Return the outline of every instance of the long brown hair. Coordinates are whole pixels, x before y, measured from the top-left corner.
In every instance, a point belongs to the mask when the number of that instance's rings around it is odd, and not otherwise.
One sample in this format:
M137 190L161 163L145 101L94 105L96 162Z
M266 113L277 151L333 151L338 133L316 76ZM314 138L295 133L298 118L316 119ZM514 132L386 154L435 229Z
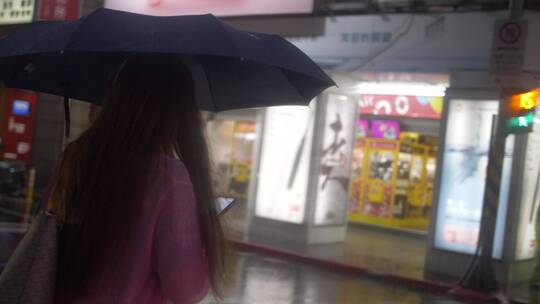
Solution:
M177 153L188 170L194 189L197 205L201 238L204 245L213 293L220 296L224 285L226 246L220 222L213 203L214 195L211 185L210 162L200 113L195 100L193 80L189 71L178 58L167 56L146 56L138 55L127 60L113 81L98 117L82 135L67 146L61 159L58 179L52 193L53 210L59 213L65 222L61 235L58 285L61 292L74 296L83 295L85 288L107 267L111 267L126 254L127 237L133 224L142 215L140 211L148 178L157 155L161 153ZM102 265L105 255L112 265Z

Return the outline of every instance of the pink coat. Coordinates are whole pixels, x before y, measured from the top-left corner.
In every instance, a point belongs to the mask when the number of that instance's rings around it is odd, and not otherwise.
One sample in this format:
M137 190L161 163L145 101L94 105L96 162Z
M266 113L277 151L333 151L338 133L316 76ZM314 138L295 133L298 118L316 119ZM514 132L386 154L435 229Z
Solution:
M57 303L135 303L139 304L180 303L197 303L205 297L209 290L209 277L203 248L199 232L195 196L187 170L181 161L170 157L161 156L158 167L152 176L143 205L145 216L133 232L137 236L129 245L129 256L119 266L119 280L108 279L107 274L100 275L103 279L94 286L89 286L90 297L82 299L71 299L59 294Z

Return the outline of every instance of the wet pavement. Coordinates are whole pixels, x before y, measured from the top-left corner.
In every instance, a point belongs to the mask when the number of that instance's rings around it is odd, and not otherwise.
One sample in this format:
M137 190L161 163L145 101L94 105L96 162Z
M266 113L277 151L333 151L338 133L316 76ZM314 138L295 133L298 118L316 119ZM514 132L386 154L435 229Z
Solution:
M246 232L248 228L247 223L245 205L237 205L230 210L225 219L230 238L257 244L299 253L318 258L328 259L366 268L380 272L392 274L414 279L424 279L424 266L427 244L426 235L384 230L380 228L374 228L352 224L348 226L345 242L325 245L294 246L269 240L257 239L249 239Z
M340 244L297 246L281 243L273 240L251 239L247 235L248 226L246 205L237 204L226 214L225 219L228 235L230 239L300 254L312 258L334 261L370 270L374 272L393 275L406 278L453 284L458 279L425 273L424 265L427 243L427 235L388 230L353 224L348 225L346 238L344 242ZM532 295L526 284L511 287L504 292L510 299L518 299L521 303L529 301L540 304L540 299L535 302L533 298L539 298L538 294Z
M254 254L238 253L236 261L236 280L227 296L221 302L209 297L202 303L209 304L217 303L238 304L296 304L311 303L322 304L345 303L380 303L384 304L407 303L459 304L464 302L457 301L441 295L430 294L377 280L368 279L357 276L344 275L339 273L325 271L314 267L288 261L270 258Z
M225 298L219 301L209 297L202 302L206 304L222 303L227 304L291 304L314 303L318 304L343 303L382 303L386 304L401 303L421 303L450 304L467 303L454 300L444 296L427 293L378 280L343 274L320 269L315 267L289 261L271 258L250 253L238 252L235 261L236 269L234 282ZM19 231L8 230L0 231L0 269L11 253L17 242L22 235Z
M273 259L246 253L239 253L237 264L237 281L227 298L220 303L433 303L465 303L416 290L409 289L391 283L360 276L354 276L338 273L288 261ZM382 272L415 279L424 279L423 268L425 255L426 241L424 236L388 232L364 227L350 226L347 233L347 240L342 244L337 244L300 247L293 247L257 240L256 242L271 247L299 253L317 258L329 259ZM25 230L25 225L18 223L0 223L0 269L7 260ZM225 218L228 234L231 239L246 240L247 222L245 218L245 209L241 205L232 209ZM529 298L529 294L520 294L518 298ZM216 303L208 299L205 303Z

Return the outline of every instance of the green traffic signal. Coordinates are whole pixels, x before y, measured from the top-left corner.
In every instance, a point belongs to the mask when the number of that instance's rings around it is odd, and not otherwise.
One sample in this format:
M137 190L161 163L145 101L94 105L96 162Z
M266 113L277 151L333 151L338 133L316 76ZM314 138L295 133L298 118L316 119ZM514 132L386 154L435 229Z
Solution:
M513 133L530 132L534 123L534 120L535 116L534 112L530 112L526 114L526 115L514 117L507 119L506 124L506 130L508 134Z

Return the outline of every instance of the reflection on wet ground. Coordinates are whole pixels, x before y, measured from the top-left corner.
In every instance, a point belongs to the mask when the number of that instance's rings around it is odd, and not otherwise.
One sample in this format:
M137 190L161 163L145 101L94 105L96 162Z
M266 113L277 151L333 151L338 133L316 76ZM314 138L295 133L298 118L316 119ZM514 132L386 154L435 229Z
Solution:
M248 238L247 231L246 206L238 204L226 214L226 220L229 236L233 239L246 241L275 248L301 253L313 257L333 260L378 271L415 279L424 279L424 262L426 253L427 241L425 235L382 230L378 228L370 228L365 226L353 225L348 226L345 242L325 245L296 246L273 240L253 239Z
M443 296L426 293L378 280L374 280L356 276L351 276L319 269L314 267L289 261L270 258L258 255L239 252L236 259L236 270L234 283L226 298L221 301L217 301L209 297L202 303L206 304L217 303L240 304L289 304L314 303L318 304L345 303L382 303L386 304L403 303L422 303L449 304L466 303L455 301ZM0 263L4 263L7 259L20 238L22 234L11 232L2 232L0 236Z
M417 303L450 304L466 303L450 299L441 295L436 295L414 290L377 280L373 280L326 271L306 265L269 258L253 254L239 253L236 262L236 278L235 283L228 295L221 301L217 301L211 298L206 299L203 303L208 304L212 303L247 304L292 304L313 303L322 304L345 303L382 303L386 304L403 303Z
M237 204L224 217L229 238L273 248L302 254L310 257L326 259L344 263L382 273L396 275L407 278L447 283L454 283L458 279L424 273L424 263L427 245L426 236L419 234L413 234L355 225L348 225L345 242L325 245L296 246L273 240L267 240L248 238L247 205ZM527 284L521 284L507 288L505 292L509 298L518 299L522 302L527 302L526 298L534 301L539 295L530 293ZM533 303L540 304L539 300Z

